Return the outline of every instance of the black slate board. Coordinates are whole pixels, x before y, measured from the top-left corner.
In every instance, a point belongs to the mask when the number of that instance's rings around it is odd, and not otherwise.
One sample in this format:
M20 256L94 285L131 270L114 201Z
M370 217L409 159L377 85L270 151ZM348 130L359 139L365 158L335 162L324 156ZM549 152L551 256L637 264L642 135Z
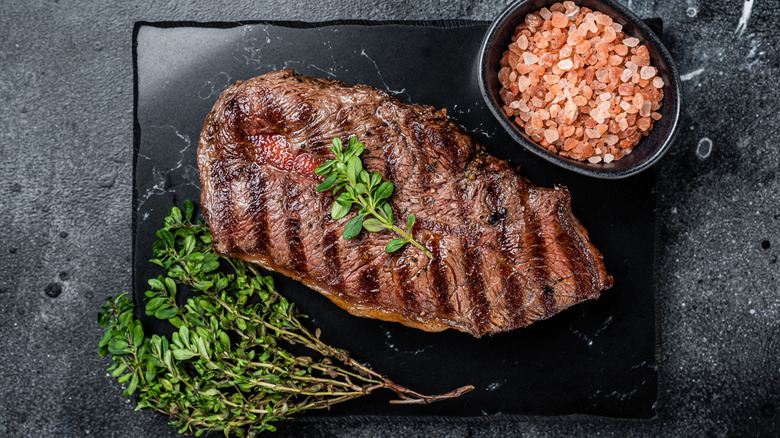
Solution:
M324 421L340 417L374 420L393 417L514 418L530 415L564 415L581 414L620 418L649 418L655 416L658 387L653 272L655 229L653 171L618 181L595 180L561 170L522 151L493 120L477 89L475 68L477 49L488 24L483 22L340 22L320 23L137 23L134 34L135 99L134 298L142 299L148 278L159 274L149 262L154 236L170 206L199 199L200 189L195 158L202 121L221 91L233 82L280 68L292 68L303 74L372 85L395 94L401 101L427 104L448 109L450 117L483 143L492 154L521 164L524 174L539 186L567 185L572 192L574 214L583 222L596 246L603 252L608 271L615 277L615 286L596 301L584 303L528 328L478 339L458 332L426 333L396 324L354 317L301 284L276 275L278 289L308 315L311 328L322 327L324 341L348 350L357 358L398 382L424 393L441 393L469 383L478 389L460 398L426 406L388 405L389 394L380 393L335 407L329 412L306 414L306 420Z

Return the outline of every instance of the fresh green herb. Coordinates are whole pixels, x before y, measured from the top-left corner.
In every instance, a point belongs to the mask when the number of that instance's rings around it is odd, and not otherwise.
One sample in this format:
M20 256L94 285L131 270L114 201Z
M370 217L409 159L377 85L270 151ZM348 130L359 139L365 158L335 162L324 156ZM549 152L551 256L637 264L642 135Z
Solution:
M219 257L212 251L210 234L205 222L192 223L194 206L185 201L185 211L172 207L154 246L154 263L162 267L166 274L148 281L145 312L150 317L168 321L176 329L170 338L145 332L141 322L133 318L135 303L124 294L114 299L109 298L98 315L98 323L107 329L99 344L100 356L111 355L114 363L108 369L119 381L128 384L123 396L138 395L137 409L154 410L170 416L172 424L182 433L221 431L227 436L254 436L263 430L275 430L272 423L303 411L325 408L385 388L394 391L399 398L395 403L427 403L459 396L473 388L467 386L443 395L426 396L400 386L351 358L346 351L332 347L321 341L319 329L313 334L303 327L295 307L276 291L271 277L262 275L251 265L238 260ZM187 291L193 296L185 300L179 296ZM311 354L293 353L288 347Z
M393 193L395 187L391 181L383 181L380 172L370 173L363 169L359 155L364 151L364 144L359 142L356 136L352 136L345 151L340 138L336 137L329 148L335 155L335 159L328 161L316 168L315 173L327 178L317 188L318 193L332 188L334 196L338 196L332 206L331 216L335 220L341 219L349 213L353 205L358 205L358 214L347 223L343 232L343 239L356 237L363 228L372 233L388 229L402 236L388 242L385 248L386 252L391 253L403 247L408 242L419 248L428 258L434 258L429 250L412 237L412 228L415 222L415 214L408 214L406 221L406 231L395 225L393 211L387 200Z

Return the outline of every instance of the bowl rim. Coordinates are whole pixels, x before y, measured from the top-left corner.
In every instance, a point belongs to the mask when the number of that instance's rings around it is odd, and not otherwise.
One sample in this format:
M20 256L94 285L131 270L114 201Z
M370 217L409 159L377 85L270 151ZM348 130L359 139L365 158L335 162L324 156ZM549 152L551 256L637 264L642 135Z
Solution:
M676 97L671 115L671 125L666 136L662 138L661 143L652 154L629 168L621 169L609 169L594 167L594 163L582 162L566 158L550 152L518 133L514 124L503 112L495 100L488 84L487 57L498 31L516 10L539 0L519 0L509 5L494 19L486 32L481 44L478 56L477 73L480 91L489 109L507 133L526 150L543 159L565 169L592 177L603 179L622 179L639 173L649 168L659 161L670 149L677 134L682 104L682 94L681 81L677 67L670 53L656 33L640 18L619 2L608 0L588 0L591 2L604 5L618 12L626 22L630 22L653 47L666 64L670 81L669 88ZM564 0L542 0L547 6Z

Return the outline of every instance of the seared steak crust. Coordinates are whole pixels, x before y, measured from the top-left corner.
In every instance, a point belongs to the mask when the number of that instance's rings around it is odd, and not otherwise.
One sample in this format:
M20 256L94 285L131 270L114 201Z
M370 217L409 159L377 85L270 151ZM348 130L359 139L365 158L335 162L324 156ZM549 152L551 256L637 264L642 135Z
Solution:
M408 105L375 88L297 75L289 69L238 82L224 91L205 120L197 155L202 188L201 201L217 253L246 260L299 280L355 315L394 321L432 332L453 328L478 336L514 329L551 316L579 302L595 298L612 284L598 250L589 242L587 232L572 214L567 188L535 188L508 163L491 156L446 116L446 111L419 105ZM410 244L392 255L384 252L385 243L396 236L389 232L362 233L350 241L340 238L345 224L355 213L335 222L330 217L332 194L314 191L321 179L312 172L320 163L333 158L327 147L335 136L346 142L354 134L367 146L361 156L365 169L380 172L397 187L390 201L399 218L402 212L415 212L414 236L435 254L432 260Z

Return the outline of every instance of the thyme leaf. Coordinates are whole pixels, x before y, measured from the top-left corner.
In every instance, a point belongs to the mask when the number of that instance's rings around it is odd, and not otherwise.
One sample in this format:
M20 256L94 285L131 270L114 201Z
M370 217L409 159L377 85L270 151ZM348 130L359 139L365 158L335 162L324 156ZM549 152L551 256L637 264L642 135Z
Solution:
M335 221L347 215L354 205L359 213L348 222L343 231L343 239L349 239L358 235L362 229L372 232L379 232L387 229L399 234L401 238L391 240L385 247L386 252L393 253L409 242L418 248L428 257L432 259L433 255L426 247L412 237L412 229L416 216L410 213L407 217L407 226L405 230L395 225L392 209L387 202L395 189L391 181L383 181L380 172L370 173L363 169L359 155L364 151L364 144L358 141L357 136L352 136L345 151L340 138L336 137L329 148L335 155L335 159L327 161L315 169L315 173L326 178L316 189L319 192L331 190L336 197L330 214Z

